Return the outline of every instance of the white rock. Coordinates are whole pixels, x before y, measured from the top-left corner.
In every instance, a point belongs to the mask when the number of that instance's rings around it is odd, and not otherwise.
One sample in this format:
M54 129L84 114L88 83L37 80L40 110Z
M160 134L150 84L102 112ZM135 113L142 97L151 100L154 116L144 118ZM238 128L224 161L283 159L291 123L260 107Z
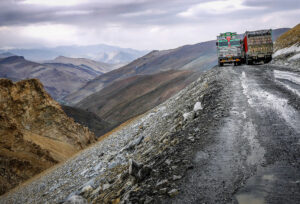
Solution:
M103 191L109 188L110 188L110 184L104 184L102 187Z
M65 203L66 204L86 204L88 203L87 200L82 197L77 195L74 195L68 199Z
M192 117L192 112L188 112L183 114L184 121L188 120L189 119Z
M193 109L195 111L202 110L203 109L201 103L202 102L196 102Z

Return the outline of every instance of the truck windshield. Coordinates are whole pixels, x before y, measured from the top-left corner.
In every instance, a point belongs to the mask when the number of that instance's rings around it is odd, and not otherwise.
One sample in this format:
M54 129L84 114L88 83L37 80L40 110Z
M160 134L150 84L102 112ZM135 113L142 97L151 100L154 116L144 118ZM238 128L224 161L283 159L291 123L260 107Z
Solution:
M228 42L227 41L223 41L222 43L222 41L217 44L220 46L228 46Z
M240 45L240 41L239 40L237 41L230 41L231 46L236 46Z

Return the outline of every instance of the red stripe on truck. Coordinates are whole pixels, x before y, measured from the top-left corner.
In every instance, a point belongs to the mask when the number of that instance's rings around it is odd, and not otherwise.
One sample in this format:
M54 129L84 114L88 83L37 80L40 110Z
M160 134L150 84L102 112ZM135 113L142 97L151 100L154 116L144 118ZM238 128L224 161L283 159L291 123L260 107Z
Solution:
M246 54L248 51L247 38L247 36L245 36L244 39L244 47Z

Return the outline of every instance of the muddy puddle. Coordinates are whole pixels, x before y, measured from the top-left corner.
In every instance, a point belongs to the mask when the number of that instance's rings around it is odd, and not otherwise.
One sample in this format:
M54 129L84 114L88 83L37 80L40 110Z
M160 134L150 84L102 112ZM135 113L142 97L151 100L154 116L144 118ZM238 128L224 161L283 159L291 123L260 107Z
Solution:
M293 204L300 203L300 173L297 169L292 166L285 163L276 163L276 164L265 168L261 167L258 169L257 174L252 177L248 179L244 186L238 190L238 191L235 195L236 203L243 204L253 204L282 203L286 203Z

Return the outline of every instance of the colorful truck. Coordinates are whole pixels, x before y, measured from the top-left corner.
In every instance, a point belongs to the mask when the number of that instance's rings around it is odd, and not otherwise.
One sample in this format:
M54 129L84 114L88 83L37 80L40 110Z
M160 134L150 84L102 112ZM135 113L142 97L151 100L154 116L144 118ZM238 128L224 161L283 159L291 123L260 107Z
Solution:
M247 31L245 32L243 40L244 53L245 57L246 64L250 65L251 64L261 62L267 63L271 61L272 59L273 46L272 37L272 31L271 29L269 30Z
M242 43L242 41L238 36L236 32L225 32L227 33L222 33L218 36L217 37L217 42L216 42L218 58L218 65L223 67L224 63L230 63L236 65L240 65L244 59L244 51Z

